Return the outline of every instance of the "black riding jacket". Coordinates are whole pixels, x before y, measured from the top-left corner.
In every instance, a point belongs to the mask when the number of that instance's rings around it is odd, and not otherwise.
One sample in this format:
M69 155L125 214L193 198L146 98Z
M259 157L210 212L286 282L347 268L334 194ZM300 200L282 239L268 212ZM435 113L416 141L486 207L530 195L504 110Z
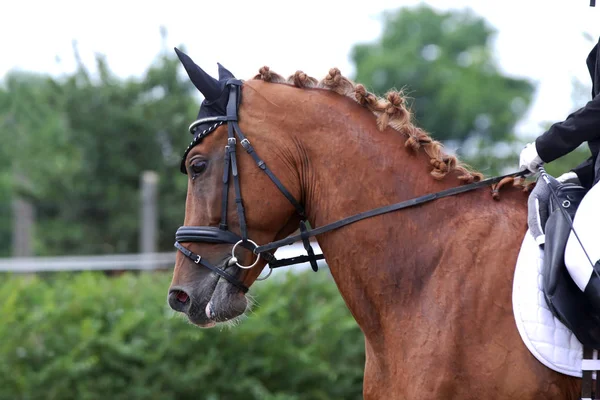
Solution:
M565 121L553 124L547 131L536 139L536 148L539 156L546 164L571 152L587 140L592 156L573 170L578 176L583 186L590 188L600 177L600 171L595 171L596 162L600 148L600 55L598 48L600 44L600 39L588 56L586 61L592 81L592 99L583 107L568 116Z

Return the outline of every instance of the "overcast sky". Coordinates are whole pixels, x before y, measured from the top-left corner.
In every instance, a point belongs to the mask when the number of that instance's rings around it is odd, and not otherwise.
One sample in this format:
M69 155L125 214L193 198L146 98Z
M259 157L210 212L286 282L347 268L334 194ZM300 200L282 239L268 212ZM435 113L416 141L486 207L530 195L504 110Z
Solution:
M184 44L194 60L210 73L216 73L216 61L221 62L239 78L250 78L263 64L286 76L299 69L321 79L333 65L339 67L345 75L354 73L348 54L354 44L375 40L381 32L380 16L383 11L422 3L414 0L325 1L208 1L204 0L186 1L81 1L57 0L49 2L20 0L3 3L0 25L2 53L0 60L0 77L13 68L57 74L74 70L72 40L77 39L82 58L87 65L93 66L94 53L106 54L110 68L120 76L141 75L162 48L159 27L164 25L168 31L167 48ZM496 57L502 70L513 76L531 78L537 85L535 101L519 131L538 135L542 122L563 120L574 107L571 97L573 78L589 84L589 77L584 60L594 44L582 34L588 33L597 41L600 34L600 6L591 9L588 0L430 0L424 2L439 9L461 9L468 7L488 21L498 32L494 45Z

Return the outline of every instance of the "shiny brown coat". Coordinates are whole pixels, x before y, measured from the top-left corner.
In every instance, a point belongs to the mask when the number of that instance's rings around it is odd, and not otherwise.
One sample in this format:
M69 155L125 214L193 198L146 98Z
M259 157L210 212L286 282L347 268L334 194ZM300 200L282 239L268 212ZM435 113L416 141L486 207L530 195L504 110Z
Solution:
M511 301L512 281L519 247L526 229L526 196L519 188L503 188L499 202L492 199L489 187L359 222L317 237L335 281L365 337L366 355L364 382L364 399L578 399L580 380L551 371L536 360L521 341L514 320ZM431 176L431 157L423 149L415 151L405 145L407 136L389 126L378 130L374 114L354 100L328 89L305 89L253 80L244 83L239 114L240 126L261 157L295 197L305 204L311 226L317 227L360 212L459 185L461 171L451 171L438 181ZM299 220L290 204L241 148L238 155L243 200L251 239L262 245L297 230ZM194 306L187 312L189 319L202 327L233 318L246 310L247 299L239 290L178 254L171 287L185 290ZM223 150L226 139L226 127L221 127L190 152L187 161L200 156L210 161L205 175L189 182L184 225L219 225ZM231 246L190 243L186 245L216 264L228 256ZM262 270L263 263L249 271L232 269L249 286ZM231 229L237 232L237 217L230 187L229 206ZM210 300L217 318L208 319L204 309ZM251 264L251 253L242 257Z

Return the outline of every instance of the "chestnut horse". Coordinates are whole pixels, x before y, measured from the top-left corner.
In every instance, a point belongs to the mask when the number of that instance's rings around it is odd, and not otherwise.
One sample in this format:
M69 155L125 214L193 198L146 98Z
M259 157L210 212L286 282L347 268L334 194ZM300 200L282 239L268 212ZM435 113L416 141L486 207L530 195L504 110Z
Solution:
M514 320L511 301L512 280L518 251L527 227L527 195L515 185L506 187L499 202L492 199L489 186L350 224L317 237L339 291L364 334L366 350L363 393L365 399L577 399L581 380L552 371L536 360L521 341ZM263 67L255 78L240 83L239 128L279 182L300 203L311 226L316 228L361 212L479 180L482 175L472 172L455 158L444 153L441 145L413 124L401 93L393 92L380 99L332 69L321 82L298 72L286 79ZM247 237L260 245L289 236L298 228L301 217L282 191L242 148L237 155L236 175L241 201L236 201L235 186L223 171L226 159L224 147L228 142L228 123L223 119L205 129L187 150L181 168L189 176L184 226L217 227L224 222L238 238L247 229ZM237 265L252 264L257 256L244 249L237 248L232 262L232 242L186 240L185 235L177 237L184 249L178 253L169 294L169 304L199 326L207 328L239 316L249 308L244 288L252 285L266 264L262 257L253 268L241 269ZM224 81L234 76L220 66L220 81L209 76L182 53L178 53L192 81L205 97L196 126L216 119L207 117L226 114L228 95ZM223 275L192 261L202 261L228 273ZM240 218L242 202L244 218Z

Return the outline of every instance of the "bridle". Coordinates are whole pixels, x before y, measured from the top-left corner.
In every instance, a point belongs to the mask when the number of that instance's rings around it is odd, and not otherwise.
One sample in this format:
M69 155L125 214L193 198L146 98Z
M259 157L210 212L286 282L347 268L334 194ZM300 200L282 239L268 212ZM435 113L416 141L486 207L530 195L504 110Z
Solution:
M219 227L201 226L181 226L176 232L175 247L196 264L204 266L225 279L245 293L249 289L239 280L224 269L234 264L243 269L249 269L255 266L262 256L270 267L269 276L273 268L309 262L314 272L318 269L316 261L325 258L323 254L315 254L309 242L309 238L367 218L425 203L437 199L458 194L496 183L507 177L524 176L530 172L526 170L492 178L430 194L357 214L315 229L307 229L305 209L291 194L257 154L249 141L242 132L238 124L238 110L240 102L240 88L243 81L236 79L229 79L226 83L229 93L225 116L216 116L199 119L193 122L188 129L195 136L183 155L180 169L186 175L185 160L190 150L221 125L227 124L228 132L227 144L225 148L221 218ZM270 179L295 208L301 219L299 235L292 236L260 246L248 238L244 206L241 195L236 149L238 139L242 147L254 160L256 164ZM213 265L181 244L181 242L194 242L232 244L231 257L222 268ZM231 180L233 183L241 236L229 230L227 222L227 212L229 185ZM278 260L269 252L281 247L301 240L308 255ZM234 252L239 245L253 252L257 259L250 265L240 265ZM198 132L198 126L214 123L203 131Z
M259 168L269 177L282 193L292 204L301 218L305 220L305 212L303 207L283 185L262 160L257 155L249 141L242 132L238 124L238 109L240 101L240 87L243 81L236 79L229 79L226 83L226 88L229 88L229 94L225 116L219 116L203 118L195 121L189 127L190 132L194 134L194 138L184 153L180 169L185 173L185 160L189 151L205 137L214 131L220 126L227 123L228 131L228 137L225 149L222 198L222 206L221 219L219 227L199 226L183 226L177 229L175 247L195 263L203 266L218 274L246 293L248 288L236 278L221 268L214 266L184 246L179 242L196 242L233 244L232 255L228 265L234 264L243 269L249 269L255 266L262 256L271 265L279 261L270 253L256 253L256 260L250 265L245 266L240 264L235 256L237 245L252 251L259 247L255 242L249 239L247 229L244 206L241 196L240 183L237 162L236 144L238 140L247 153L251 155ZM235 193L235 200L239 221L241 236L228 229L227 218L228 195L230 178L233 182ZM199 125L215 122L212 126L200 132L196 132Z

